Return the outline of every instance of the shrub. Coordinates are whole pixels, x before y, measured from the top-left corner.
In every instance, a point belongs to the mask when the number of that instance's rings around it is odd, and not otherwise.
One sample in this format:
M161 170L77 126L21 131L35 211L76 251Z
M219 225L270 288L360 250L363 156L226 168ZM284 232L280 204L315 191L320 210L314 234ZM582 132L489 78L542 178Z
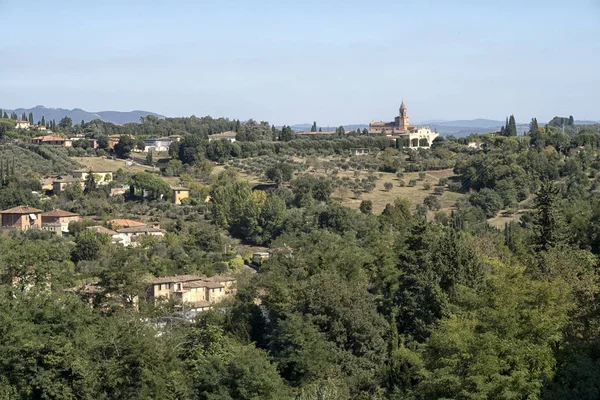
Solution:
M399 180L398 185L400 187L405 187L406 185L406 184L403 180Z
M444 187L439 186L434 189L434 194L438 195L442 195L443 194L445 190Z
M432 184L428 181L425 181L423 184L423 188L426 190L430 190L432 188Z
M389 192L393 188L393 184L390 182L385 182L384 185L385 190Z
M420 172L419 172L418 176L420 181L423 181L424 180L426 176L426 172L422 171Z
M429 209L433 211L437 211L441 208L441 204L438 197L434 195L429 195L424 199L423 204Z
M372 213L373 208L373 204L371 200L363 200L361 203L359 208L362 213L364 214L368 214Z
M415 187L417 182L417 180L415 179L410 179L408 183L408 187Z
M440 186L446 186L448 183L448 178L444 177L442 178L440 178L438 184Z

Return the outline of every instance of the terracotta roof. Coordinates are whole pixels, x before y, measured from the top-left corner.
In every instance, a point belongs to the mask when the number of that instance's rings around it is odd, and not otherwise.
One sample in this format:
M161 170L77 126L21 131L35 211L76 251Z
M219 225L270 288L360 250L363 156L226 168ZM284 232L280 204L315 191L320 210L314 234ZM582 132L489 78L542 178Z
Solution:
M79 216L79 214L66 211L58 209L56 209L49 212L44 213L43 212L42 217L72 217Z
M42 213L43 211L38 209L26 206L19 206L13 208L1 211L0 210L0 214L32 214Z
M131 226L126 228L118 229L117 230L118 233L139 233L158 232L164 232L163 230L152 227L146 226L147 225L143 225L141 226Z
M66 183L79 182L83 182L84 180L79 178L75 178L67 176L68 177L60 177L53 181L53 183L56 182L62 183L62 182Z
M186 275L181 275L162 277L154 277L149 281L154 284L163 283L168 283L183 282L196 281L204 279L205 277L201 275L195 275L190 274Z
M184 289L191 288L224 288L224 286L219 283L202 280L200 281L192 281L184 284Z
M183 187L171 187L172 190L177 191L190 191L190 189Z
M53 136L41 136L33 138L33 140L50 141L62 141L71 140L65 138Z
M188 304L190 309L191 307L192 309L197 308L203 308L212 307L212 305L210 302L206 301L197 301L195 302L186 302L187 306Z
M123 228L135 227L140 226L146 226L146 224L142 222L128 219L115 219L108 221L109 225L117 226Z
M215 275L215 276L207 278L204 278L208 281L219 282L229 282L237 280L235 278L223 275Z
M105 234L113 236L113 235L117 235L117 232L109 229L102 226L90 226L85 229L92 231L93 231L97 233Z

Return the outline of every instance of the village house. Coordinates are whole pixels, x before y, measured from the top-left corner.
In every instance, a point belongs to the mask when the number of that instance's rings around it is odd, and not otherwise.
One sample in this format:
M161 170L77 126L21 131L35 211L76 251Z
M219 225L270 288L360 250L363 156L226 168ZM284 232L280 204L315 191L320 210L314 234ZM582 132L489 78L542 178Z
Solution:
M115 219L107 221L107 224L111 226L112 228L116 230L117 229L135 227L146 226L147 224L143 222L127 219Z
M68 177L59 177L52 182L52 190L54 194L58 194L66 189L67 186L74 184L80 185L83 190L85 186L84 180L66 176Z
M74 213L58 209L50 211L41 214L42 224L42 229L55 232L57 235L64 236L69 233L69 223L73 221L78 221L81 219L79 214Z
M269 260L271 257L271 253L269 252L254 252L252 257L252 261L256 263L261 263L261 262Z
M96 183L99 185L105 185L110 183L113 179L113 172L105 170L89 170L80 169L71 171L72 177L78 179L85 181L90 173L96 175Z
M121 244L126 247L130 245L129 239L126 235L122 235L115 231L102 226L87 226L86 229L95 233L107 235L111 238L111 242L114 244Z
M145 225L141 226L134 226L126 228L117 229L116 231L123 239L123 245L135 247L139 245L140 238L146 235L160 237L164 237L164 231L156 226L150 226Z
M2 228L7 229L15 229L23 231L31 229L42 229L42 223L41 218L42 210L26 206L19 206L13 208L1 211L2 219Z
M188 198L190 194L190 190L186 188L180 187L173 187L172 190L172 202L175 204L180 205L182 200Z
M168 152L170 145L177 139L170 137L166 137L168 138L150 139L144 140L144 151L147 152L153 151L154 152Z
M148 298L155 301L168 300L172 300L183 309L187 311L203 311L212 308L214 304L235 293L235 289L236 279L232 277L221 275L214 276L209 278L201 275L181 275L165 277L152 278L148 290Z
M32 139L32 142L39 145L45 144L46 145L50 145L64 147L72 147L72 141L71 139L54 136L39 136Z
M236 139L237 133L233 131L229 131L225 132L211 135L208 136L209 143L215 140L227 140L231 142L232 143L236 141Z
M29 129L31 125L30 125L29 121L25 120L17 120L16 123L16 129L25 129L25 130Z

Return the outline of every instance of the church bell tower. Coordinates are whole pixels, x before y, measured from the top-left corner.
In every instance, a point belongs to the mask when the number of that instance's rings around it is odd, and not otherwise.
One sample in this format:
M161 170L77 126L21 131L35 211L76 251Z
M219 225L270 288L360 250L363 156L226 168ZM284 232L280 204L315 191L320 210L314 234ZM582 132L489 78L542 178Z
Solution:
M402 103L400 107L399 122L399 129L403 131L404 131L408 130L409 124L409 119L407 115L407 110L404 101L402 101Z

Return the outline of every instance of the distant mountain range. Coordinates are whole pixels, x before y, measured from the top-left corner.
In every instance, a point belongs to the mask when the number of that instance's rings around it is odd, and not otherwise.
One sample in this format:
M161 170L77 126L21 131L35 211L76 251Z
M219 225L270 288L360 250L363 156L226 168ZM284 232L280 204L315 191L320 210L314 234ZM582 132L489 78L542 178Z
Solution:
M48 108L40 105L33 108L21 108L13 110L3 108L8 114L15 112L20 118L23 113L27 115L33 112L34 121L37 122L41 120L42 116L48 121L54 120L58 123L63 117L67 116L72 119L74 124L79 123L82 121L88 122L97 119L116 124L139 123L141 117L152 115L161 118L165 117L151 112L138 110L127 112L110 111L90 112L78 108L70 110L59 108Z

